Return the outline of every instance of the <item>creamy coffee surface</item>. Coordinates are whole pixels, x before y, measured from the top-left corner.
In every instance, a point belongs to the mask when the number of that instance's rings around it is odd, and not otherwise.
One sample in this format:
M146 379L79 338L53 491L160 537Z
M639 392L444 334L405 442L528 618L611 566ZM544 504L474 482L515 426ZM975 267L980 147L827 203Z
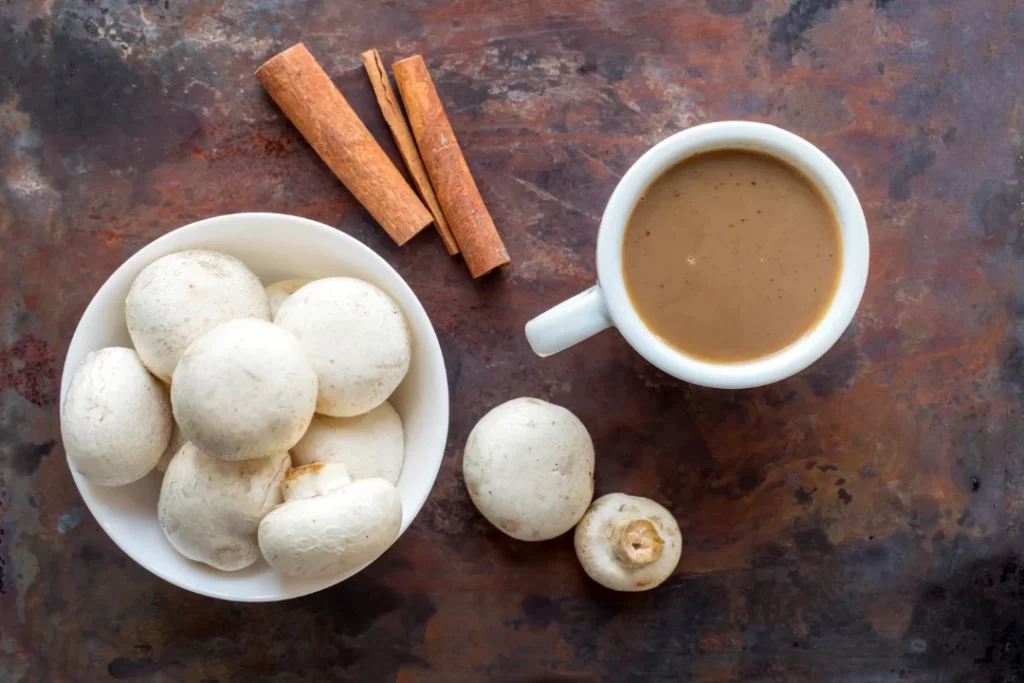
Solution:
M838 285L842 256L838 223L823 195L799 171L771 156L744 150L722 150L697 155L679 162L654 180L637 202L626 229L622 251L625 283L629 296L647 328L684 354L706 362L735 363L764 357L787 347L815 326L827 310Z

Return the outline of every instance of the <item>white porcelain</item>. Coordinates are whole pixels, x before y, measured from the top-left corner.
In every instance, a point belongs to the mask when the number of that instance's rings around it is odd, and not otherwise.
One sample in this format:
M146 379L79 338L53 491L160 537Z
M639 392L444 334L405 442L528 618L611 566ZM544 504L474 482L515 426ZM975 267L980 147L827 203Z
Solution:
M393 297L404 312L413 335L412 369L389 400L402 417L406 444L405 461L397 486L403 506L402 533L406 530L423 505L433 485L444 455L449 421L449 400L445 366L439 343L426 312L409 286L385 261L362 243L338 230L307 219L278 214L252 213L215 217L187 225L150 243L120 266L97 293L83 314L70 345L61 382L61 406L73 373L87 353L108 346L132 346L124 319L124 302L131 283L142 268L161 256L184 249L205 248L223 251L244 261L265 284L292 277L354 276L372 282ZM161 475L155 472L133 485L111 488L93 485L72 470L72 475L89 510L112 540L135 561L165 580L190 591L221 599L252 602L281 600L308 594L338 583L360 570L324 579L291 579L276 575L264 561L239 572L222 572L181 557L167 542L157 522L156 511Z
M668 137L645 153L625 174L614 191L602 217L597 244L598 284L536 317L526 325L526 335L533 350L542 357L557 353L611 326L616 326L632 347L653 364L677 378L703 386L732 389L756 387L790 377L816 361L836 342L853 318L865 288L869 264L869 239L864 214L852 186L835 164L815 146L796 135L767 124L737 121L702 124ZM678 351L648 329L632 305L624 285L621 254L625 230L634 205L648 185L670 166L691 155L719 149L747 149L766 153L784 161L801 171L822 192L838 219L843 253L840 281L830 307L818 324L789 346L769 356L739 363L717 364L694 359Z

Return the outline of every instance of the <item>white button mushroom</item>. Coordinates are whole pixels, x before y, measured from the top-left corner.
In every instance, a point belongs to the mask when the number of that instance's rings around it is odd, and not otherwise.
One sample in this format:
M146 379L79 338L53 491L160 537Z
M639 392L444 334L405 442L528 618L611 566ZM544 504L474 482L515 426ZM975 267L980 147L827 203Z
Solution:
M595 501L577 527L574 540L577 557L587 574L595 581L608 588L619 591L643 591L656 587L672 574L680 560L682 543L681 533L675 518L667 509L650 499L612 492Z
M279 281L267 286L266 291L269 305L271 320L275 318L282 303L296 291L312 280L301 278L296 278Z
M258 535L260 549L270 565L282 574L299 577L319 577L335 575L357 569L380 556L397 538L402 522L402 507L397 489L384 479L372 478L351 482L344 465L329 463L302 466L292 470L282 487L285 502L267 515L260 524Z
M315 414L307 432L291 451L296 466L318 463L343 463L353 479L379 477L393 484L397 484L404 460L404 433L400 416L389 403L385 402L366 414L350 418L337 418Z
M265 291L258 278L238 259L222 253L204 250L195 250L170 254L155 261L142 270L131 286L125 304L126 323L134 345L145 366L162 381L169 382L179 359L191 342L220 323L228 320L251 317L269 320L269 308Z
M354 278L334 277L314 281L299 290L282 304L274 322L296 335L313 363L319 378L317 412L336 417L348 417L363 414L380 405L401 382L409 368L411 356L411 336L406 320L395 302L385 293L371 284Z
M463 470L465 484L476 507L491 523L510 536L525 541L539 541L554 538L570 530L583 515L592 499L594 482L594 448L588 432L578 418L565 408L534 398L518 398L497 406L484 416L471 431L464 453Z
M161 473L165 473L171 460L185 442L179 426L174 422L172 428L170 439L166 448L155 466L155 470Z
M257 537L259 523L281 500L281 484L290 465L289 455L285 451L264 459L229 462L210 457L202 452L193 443L186 443L171 460L162 483L158 505L158 520L169 542L186 558L227 571L240 570L256 562L260 556Z
M135 351L126 348L110 347L88 354L72 378L65 400L61 417L61 432L67 456L73 468L91 482L102 486L120 486L139 480L154 468L171 437L172 421L166 387L147 371Z
M258 458L289 449L299 441L312 419L316 403L317 389L316 373L297 340L291 333L267 321L254 319L240 319L222 323L196 340L183 355L174 373L171 390L173 412L184 436L206 454L225 460L238 460Z

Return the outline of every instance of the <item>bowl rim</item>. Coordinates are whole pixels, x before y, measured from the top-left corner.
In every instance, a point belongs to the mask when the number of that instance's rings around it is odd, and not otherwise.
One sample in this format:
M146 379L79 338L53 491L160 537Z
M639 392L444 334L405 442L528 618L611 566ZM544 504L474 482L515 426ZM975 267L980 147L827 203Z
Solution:
M415 502L414 511L400 529L399 534L385 552L393 547L413 522L432 491L445 456L450 425L450 396L445 361L433 323L419 298L399 272L370 247L345 232L314 220L298 216L273 212L240 212L219 215L198 220L172 230L149 242L121 263L106 279L93 296L79 318L67 349L61 377L58 411L62 420L65 399L70 379L77 367L70 367L73 347L86 343L80 340L82 321L101 306L100 301L108 297L118 274L137 265L140 269L160 256L151 256L163 244L174 239L188 238L191 233L201 233L220 224L242 220L271 220L287 222L319 233L329 240L336 240L357 251L376 266L394 276L399 286L405 290L417 307L411 314L422 315L430 331L426 343L439 362L441 374L445 379L440 388L440 408L443 421L443 445L435 461L428 484ZM125 548L107 524L93 512L93 494L83 487L86 480L73 469L68 458L64 459L80 495L90 514L111 541L126 555L142 567L168 583L196 594L227 601L256 603L282 601L315 593L338 584L364 570L378 560L379 556L354 572L337 578L329 577L311 584L307 582L292 590L241 596L182 582L171 577L157 564ZM183 245L178 251L200 248Z

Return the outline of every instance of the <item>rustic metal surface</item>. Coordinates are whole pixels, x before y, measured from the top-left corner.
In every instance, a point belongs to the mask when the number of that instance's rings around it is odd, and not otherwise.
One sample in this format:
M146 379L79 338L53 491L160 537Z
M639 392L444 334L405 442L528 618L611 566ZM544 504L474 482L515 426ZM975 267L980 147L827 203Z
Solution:
M1024 175L1024 6L1017 0L807 0L395 2L141 0L5 1L0 11L0 681L700 681L1024 681L1024 466L1020 403L1024 389L1024 297L1021 287ZM432 496L407 535L370 570L323 594L274 605L227 604L190 595L148 574L118 550L84 509L67 470L58 431L57 394L63 356L80 314L99 285L124 259L160 234L204 216L244 210L291 212L335 225L375 248L406 277L435 321L448 364L453 407L449 448ZM649 145L691 124L730 117L770 121L804 135L830 154L857 187L869 220L874 255L867 294L853 325L824 360L794 379L760 390L725 392L686 386L651 368L612 331L549 360L532 356L521 331L526 319L593 282L598 214L620 176ZM368 218L272 105L251 74L265 58L301 39L306 42L389 151L395 154L359 62L360 51L377 46L387 63L416 52L425 55L474 173L515 264L503 274L475 283L429 231L400 250ZM615 595L591 584L574 561L570 537L532 546L505 538L478 517L460 481L461 448L474 421L497 402L520 395L539 396L571 408L590 428L598 450L597 490L638 493L666 503L679 518L686 543L679 573L659 590L643 595Z

